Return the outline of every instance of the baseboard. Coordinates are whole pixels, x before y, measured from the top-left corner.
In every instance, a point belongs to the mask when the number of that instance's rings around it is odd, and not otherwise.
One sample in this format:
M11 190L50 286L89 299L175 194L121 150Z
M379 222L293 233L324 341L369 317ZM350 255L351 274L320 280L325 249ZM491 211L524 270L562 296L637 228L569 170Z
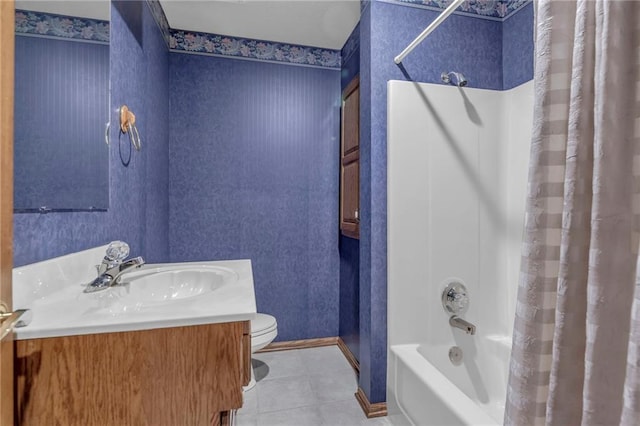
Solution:
M321 338L298 340L292 341L274 342L257 352L258 353L280 351L298 349L303 349L336 345L338 344L338 337L327 337L325 338Z
M343 354L358 376L360 371L359 366L359 362L348 347L341 337L337 337L337 345Z
M355 396L365 414L367 418L381 417L387 415L387 406L386 402L377 403L371 404L363 390L359 386Z

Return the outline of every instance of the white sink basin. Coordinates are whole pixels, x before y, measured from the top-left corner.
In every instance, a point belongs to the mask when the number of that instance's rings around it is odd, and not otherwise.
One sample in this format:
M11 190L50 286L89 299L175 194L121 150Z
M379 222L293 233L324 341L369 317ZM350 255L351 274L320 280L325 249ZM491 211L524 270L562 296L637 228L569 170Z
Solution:
M213 266L184 266L180 267L157 268L150 270L145 270L129 273L123 276L120 284L125 292L121 292L121 297L149 304L165 303L209 294L224 285L237 281L238 277L236 273L230 269ZM118 290L117 286L111 290Z
M112 315L157 309L162 306L170 304L174 307L178 304L191 303L196 300L215 297L215 292L238 281L238 274L233 270L220 266L197 264L183 264L162 267L144 266L140 269L124 274L118 285L101 291L78 295L82 305L89 307L96 313L107 313Z

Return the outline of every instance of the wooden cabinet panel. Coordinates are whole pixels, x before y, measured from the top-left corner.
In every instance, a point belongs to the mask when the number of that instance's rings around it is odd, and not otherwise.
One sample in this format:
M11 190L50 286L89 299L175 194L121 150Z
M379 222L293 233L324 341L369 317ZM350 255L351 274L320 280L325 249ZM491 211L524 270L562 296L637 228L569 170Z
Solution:
M343 190L342 209L343 215L342 219L343 225L343 231L350 236L356 232L359 221L358 213L359 199L359 161L355 161L343 166Z
M341 169L340 226L341 234L354 238L359 238L359 131L359 77L355 77L343 92L342 116Z
M99 425L103 426L138 425L142 426L207 425L223 422L226 411L242 407L242 385L245 380L246 363L250 361L243 352L243 342L249 322L228 323L138 331L24 340L16 341L17 411L18 425Z
M342 116L343 122L343 135L342 154L343 156L355 150L359 149L359 87L357 87L345 97L343 105L343 112Z

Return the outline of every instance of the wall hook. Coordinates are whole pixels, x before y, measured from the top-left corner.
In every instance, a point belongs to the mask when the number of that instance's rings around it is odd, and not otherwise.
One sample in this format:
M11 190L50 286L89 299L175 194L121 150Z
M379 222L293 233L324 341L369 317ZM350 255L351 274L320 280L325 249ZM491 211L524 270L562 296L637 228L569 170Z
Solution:
M126 105L122 105L119 110L120 114L120 128L121 132L129 134L129 137L132 144L137 151L141 151L141 142L139 133L137 128L135 124L135 114L133 114Z

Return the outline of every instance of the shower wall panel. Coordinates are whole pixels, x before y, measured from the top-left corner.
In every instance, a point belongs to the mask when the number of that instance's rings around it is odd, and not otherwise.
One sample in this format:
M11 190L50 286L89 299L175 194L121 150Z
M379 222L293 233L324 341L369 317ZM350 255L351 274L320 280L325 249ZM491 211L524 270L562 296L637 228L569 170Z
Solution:
M506 92L397 81L389 81L388 89L388 344L425 343L437 345L449 341L454 331L448 324L448 317L441 305L441 293L449 279L459 279L468 287L471 307L463 317L476 325L480 335L510 335L519 263L519 252L523 222L529 143L532 113L532 86L530 82Z

